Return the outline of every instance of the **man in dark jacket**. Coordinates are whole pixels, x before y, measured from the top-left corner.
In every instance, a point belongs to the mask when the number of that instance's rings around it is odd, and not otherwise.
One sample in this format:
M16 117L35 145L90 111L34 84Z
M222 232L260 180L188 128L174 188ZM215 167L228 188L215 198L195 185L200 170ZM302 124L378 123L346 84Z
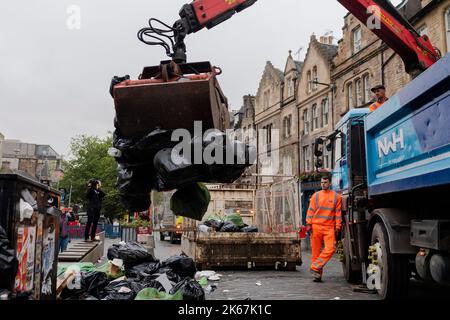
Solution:
M88 241L90 236L91 241L95 240L97 226L100 216L101 207L103 198L104 198L105 194L101 189L101 182L95 179L91 179L88 184L88 190L86 196L88 202L87 206L87 210L88 220L86 225L85 234L85 241Z

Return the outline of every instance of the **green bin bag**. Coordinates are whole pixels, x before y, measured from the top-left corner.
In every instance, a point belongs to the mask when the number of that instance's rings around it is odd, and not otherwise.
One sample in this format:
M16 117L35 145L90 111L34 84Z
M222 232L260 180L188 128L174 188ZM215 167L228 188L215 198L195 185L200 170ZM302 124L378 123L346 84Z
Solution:
M202 183L195 183L177 191L172 197L170 203L170 208L175 215L190 218L196 220L201 221L207 210L210 202L210 195L209 191L206 186Z
M165 292L158 291L157 289L153 288L145 288L138 293L135 299L136 300L183 300L183 295L182 290L178 290L174 295L171 295Z

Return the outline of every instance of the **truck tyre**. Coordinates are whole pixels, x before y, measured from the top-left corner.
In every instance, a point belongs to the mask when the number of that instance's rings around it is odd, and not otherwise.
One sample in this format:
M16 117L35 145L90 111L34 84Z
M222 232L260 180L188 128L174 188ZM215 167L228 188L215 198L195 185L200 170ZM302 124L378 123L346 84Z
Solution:
M343 242L344 250L344 254L343 258L342 265L344 276L347 281L348 282L352 284L360 284L362 281L362 271L360 270L354 270L352 269L350 252L350 245L349 236L345 236L342 240Z
M164 241L165 239L164 233L163 232L159 232L160 236L160 241Z
M377 290L382 299L400 299L406 297L408 292L409 280L410 277L408 256L399 254L391 254L390 251L388 234L386 228L382 222L376 223L372 232L371 241L371 246L379 243L381 247L382 257L377 258L379 266L381 270L381 289Z

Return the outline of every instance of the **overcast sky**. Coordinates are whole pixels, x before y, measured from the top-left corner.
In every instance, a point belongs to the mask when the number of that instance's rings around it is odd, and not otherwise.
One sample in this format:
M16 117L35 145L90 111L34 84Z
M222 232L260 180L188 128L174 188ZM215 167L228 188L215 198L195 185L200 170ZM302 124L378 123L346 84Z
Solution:
M105 136L113 128L114 106L108 91L111 76L129 74L136 79L144 66L156 65L167 57L160 47L149 47L137 40L136 32L146 25L149 17L155 17L171 24L177 19L179 10L186 0L16 0L12 1L0 1L0 131L8 139L19 139L25 142L51 145L59 154L67 155L70 138L80 134ZM295 52L303 46L302 60L312 32L319 36L333 30L336 38L342 37L343 18L346 12L336 0L259 0L256 4L214 29L201 31L187 38L188 58L191 62L208 60L225 71L219 78L224 93L228 96L231 109L239 109L242 103L242 95L255 94L266 62L270 60L279 70L284 68L289 49ZM70 30L67 26L68 19L73 16L66 11L73 4L80 8L80 29Z

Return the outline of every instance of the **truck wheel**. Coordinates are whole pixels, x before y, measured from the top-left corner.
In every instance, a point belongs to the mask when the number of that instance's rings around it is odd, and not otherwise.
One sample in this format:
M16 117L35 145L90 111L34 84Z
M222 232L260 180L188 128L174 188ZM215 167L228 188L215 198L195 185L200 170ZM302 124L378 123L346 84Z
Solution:
M349 237L347 235L346 237L342 239L344 248L344 251L342 265L344 276L347 281L348 282L352 284L360 284L362 281L362 271L360 270L353 270L352 267L351 262Z
M390 253L388 234L384 224L379 222L375 226L372 232L371 241L371 245L376 245L377 243L381 246L382 257L377 257L378 266L381 268L381 280L380 278L381 288L377 290L382 299L399 299L407 296L410 275L409 270L409 264L408 257L404 255Z
M162 232L158 233L160 234L160 241L164 241L165 239L164 233Z

